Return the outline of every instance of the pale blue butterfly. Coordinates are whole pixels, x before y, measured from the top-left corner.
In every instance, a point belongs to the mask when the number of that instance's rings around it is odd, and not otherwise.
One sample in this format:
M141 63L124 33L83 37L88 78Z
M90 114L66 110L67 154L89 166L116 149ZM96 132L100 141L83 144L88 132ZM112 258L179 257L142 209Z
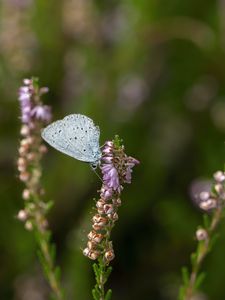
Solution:
M42 137L46 142L59 151L68 155L78 160L90 163L93 168L96 168L100 161L102 154L100 150L99 142L100 132L99 127L95 125L93 121L88 117L84 115L78 114L72 114L67 116L63 119L52 123L45 128L42 132Z

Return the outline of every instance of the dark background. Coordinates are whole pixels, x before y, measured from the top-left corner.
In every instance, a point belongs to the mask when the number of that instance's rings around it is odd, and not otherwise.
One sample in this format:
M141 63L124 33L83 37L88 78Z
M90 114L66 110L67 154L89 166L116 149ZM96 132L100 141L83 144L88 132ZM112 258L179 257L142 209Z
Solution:
M142 163L134 169L132 184L124 189L118 223L112 232L116 257L113 263L114 270L108 283L113 289L113 300L134 300L138 299L175 300L181 280L181 266L189 263L189 257L195 246L194 231L202 221L202 213L193 202L193 191L210 178L216 169L223 169L224 160L225 105L225 1L193 0L186 1L138 0L105 1L99 0L1 0L0 5L0 127L1 142L0 153L0 300L47 300L48 289L37 261L34 238L15 217L19 209L23 207L21 195L23 187L17 177L16 164L20 125L17 91L24 77L38 76L42 85L50 87L50 93L45 96L45 103L51 105L55 120L71 113L82 113L91 117L101 128L101 145L117 133L123 138L127 153L139 159ZM51 148L43 162L43 183L48 195L55 203L49 218L58 250L58 262L62 268L63 280L67 293L67 299L91 300L90 291L94 283L90 261L82 255L81 249L85 244L91 217L90 213L100 182L89 166L62 154ZM195 299L225 300L225 225L220 226L220 237L204 265L207 275L202 288L203 294Z

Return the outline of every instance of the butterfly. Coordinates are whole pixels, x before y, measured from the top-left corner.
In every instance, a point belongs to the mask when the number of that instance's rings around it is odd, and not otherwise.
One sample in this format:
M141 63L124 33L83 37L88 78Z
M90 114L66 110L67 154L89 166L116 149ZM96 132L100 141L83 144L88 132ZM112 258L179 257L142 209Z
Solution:
M52 123L42 130L42 137L46 142L59 151L81 161L90 163L90 164L94 170L97 167L100 161L102 154L100 150L99 142L100 132L99 127L94 124L93 120L88 117L84 115L78 114L72 114L65 117L61 120L56 121Z

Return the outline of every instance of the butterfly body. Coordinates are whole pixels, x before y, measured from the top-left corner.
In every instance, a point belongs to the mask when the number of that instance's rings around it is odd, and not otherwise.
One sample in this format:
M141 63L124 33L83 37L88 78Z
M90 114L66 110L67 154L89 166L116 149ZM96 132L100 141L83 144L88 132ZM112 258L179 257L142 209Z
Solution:
M42 132L42 138L49 144L61 152L81 161L90 163L94 167L99 164L102 155L100 150L99 143L100 132L99 127L95 125L93 121L89 117L79 114L72 114L65 117L64 119L54 122L46 127Z

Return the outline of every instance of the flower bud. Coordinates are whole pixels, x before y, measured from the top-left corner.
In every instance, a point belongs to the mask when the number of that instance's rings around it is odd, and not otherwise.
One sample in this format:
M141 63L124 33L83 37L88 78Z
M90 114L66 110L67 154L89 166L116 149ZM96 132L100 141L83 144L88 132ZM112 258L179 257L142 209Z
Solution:
M28 216L26 211L24 210L20 210L17 215L17 218L21 221L25 221L26 220Z
M27 125L23 125L21 129L20 133L22 136L26 136L30 133L28 132L30 131L28 126Z
M97 231L100 230L102 230L102 226L99 225L95 223L95 224L92 225L92 228Z
M217 171L214 175L214 179L218 182L223 182L225 180L225 176L224 172L220 171Z
M27 152L28 148L27 150L27 147L20 145L22 146L20 146L18 151L21 156L25 156Z
M87 236L89 240L92 240L94 236L96 233L95 231L90 231Z
M28 149L31 143L30 142L30 137L29 137L22 139L20 143L22 147L23 146L25 149Z
M89 248L85 248L83 251L84 256L89 256L90 251Z
M19 176L20 180L24 182L28 180L30 175L28 172L22 172Z
M27 158L29 161L33 161L36 157L36 153L32 152L31 152L27 154Z
M100 253L101 252L94 250L96 251L90 251L89 255L88 256L90 259L95 260L99 257Z
M111 249L107 251L106 251L104 255L105 258L107 262L109 262L113 260L115 256L114 253L115 252Z
M96 207L99 208L103 208L105 203L106 202L102 199L99 199L96 203Z
M32 231L33 227L33 225L31 221L27 221L25 224L25 228L29 231Z
M112 218L115 222L116 221L118 220L118 215L115 211L115 213L113 213Z
M83 250L83 254L93 260L97 259L99 257L100 253L99 251L95 250L93 251L88 248L86 248Z
M88 241L87 244L88 249L92 250L96 248L96 244L91 241Z
M24 165L18 165L18 167L17 168L19 172L25 172L26 170L26 166Z
M49 92L49 88L47 87L41 87L39 91L40 92L40 96L41 95L45 94Z
M23 194L22 192L22 196L24 200L28 200L30 197L30 191L28 189L24 189Z
M208 238L208 234L206 230L202 228L199 228L196 232L196 237L198 241L206 240Z
M25 85L30 85L32 82L32 80L30 79L24 79L23 82Z
M112 148L113 146L113 142L111 141L107 141L106 140L105 145Z
M206 201L204 201L199 204L200 208L204 210L209 210L215 208L217 205L217 201L214 199L209 199Z
M26 159L22 157L19 157L17 161L17 165L20 166L26 166Z
M106 218L101 216L97 214L97 215L94 216L92 220L93 220L94 223L102 227L103 226L107 224L107 219Z
M210 193L205 191L201 192L201 194L200 192L199 197L201 201L205 201L209 199L210 195Z
M106 214L110 214L114 212L114 206L111 204L105 204L104 206L104 210Z
M221 194L223 191L223 185L221 183L217 183L216 185L215 183L214 189L215 187L215 191L219 194Z
M102 234L97 234L97 232L93 238L93 241L96 243L100 243L104 237L104 235Z
M98 210L98 214L103 215L101 214L105 214L104 208L98 208L97 212Z
M117 206L120 206L121 204L121 199L119 197L118 199L114 199L113 203Z

